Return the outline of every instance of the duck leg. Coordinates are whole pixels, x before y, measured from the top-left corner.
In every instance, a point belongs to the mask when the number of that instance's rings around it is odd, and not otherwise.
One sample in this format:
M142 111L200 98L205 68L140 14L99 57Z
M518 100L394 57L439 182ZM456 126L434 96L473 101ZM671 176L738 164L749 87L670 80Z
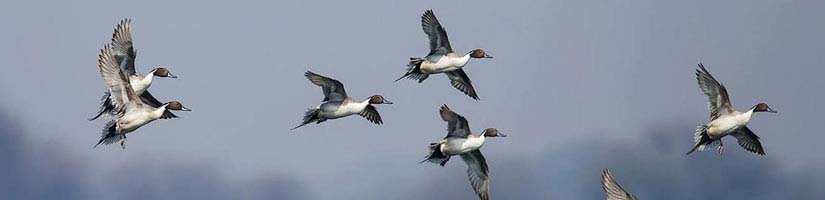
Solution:
M723 143L720 138L719 142L719 146L717 147L717 151L720 157L721 155L722 157L724 146L723 148Z
M121 138L120 144L123 150L124 148L125 150L126 137L125 133L122 140Z

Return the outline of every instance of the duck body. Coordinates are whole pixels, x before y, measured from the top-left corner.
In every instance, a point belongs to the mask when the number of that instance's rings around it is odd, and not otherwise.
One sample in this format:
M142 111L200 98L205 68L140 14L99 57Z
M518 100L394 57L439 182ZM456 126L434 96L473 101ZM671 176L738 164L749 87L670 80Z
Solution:
M434 60L428 59L424 60L420 65L420 72L424 74L435 74L453 71L463 68L469 62L470 58L469 54L462 56L457 56L454 52L443 56L440 56Z
M318 117L324 119L335 119L344 117L363 112L368 105L369 105L369 101L360 102L350 99L343 101L329 101L323 103L317 107L318 111Z
M716 139L721 138L730 134L734 133L741 128L746 126L750 120L754 111L750 110L743 113L738 111L727 115L723 115L707 124L707 133L711 139Z
M160 118L163 114L166 109L164 107L158 108L141 107L141 108L126 113L122 116L117 119L116 126L118 130L116 134L124 134L134 131L143 126L147 124Z
M444 154L448 156L460 155L476 150L480 149L483 145L485 141L485 136L476 136L472 135L466 138L448 138L442 141L440 147L440 151Z

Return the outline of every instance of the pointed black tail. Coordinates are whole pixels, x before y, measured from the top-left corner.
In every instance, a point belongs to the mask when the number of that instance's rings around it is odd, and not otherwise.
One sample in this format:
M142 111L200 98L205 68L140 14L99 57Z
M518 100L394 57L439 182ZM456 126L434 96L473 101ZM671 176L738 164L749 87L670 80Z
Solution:
M406 77L411 79L418 80L419 83L423 82L429 75L425 74L420 71L420 67L423 62L426 59L420 58L410 58L409 64L408 65L407 72L402 76L395 80L395 82L402 79Z
M117 124L116 120L112 120L107 123L104 127L101 137L100 141L92 148L95 148L101 144L110 144L120 140L122 136L117 134L116 124Z
M303 118L303 122L299 125L289 130L294 130L307 124L318 121L319 120L318 113L318 109L309 109L305 114Z
M704 145L712 143L713 141L709 136L707 132L707 126L703 125L697 127L694 139L695 140L695 144L692 149L688 152L685 154L687 155L691 154L693 152Z
M442 166L443 166L449 161L450 157L442 153L440 146L443 144L439 143L431 143L429 149L429 153L425 159L419 162L421 163L425 162L436 163Z
M105 92L100 101L101 101L100 107L98 113L93 117L87 120L92 121L98 118L104 114L105 113L111 112L114 108L114 107L111 102L110 95L109 91Z

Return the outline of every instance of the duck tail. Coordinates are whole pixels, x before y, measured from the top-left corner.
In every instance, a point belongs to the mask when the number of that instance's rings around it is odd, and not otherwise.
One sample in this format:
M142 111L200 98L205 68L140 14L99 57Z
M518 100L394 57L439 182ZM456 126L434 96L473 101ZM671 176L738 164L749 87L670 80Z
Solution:
M711 147L719 144L719 140L714 140L710 138L707 132L707 128L709 128L705 125L701 125L696 128L694 138L695 144L692 149L688 152L685 154L688 155L692 153L696 150L703 151Z
M115 109L111 102L110 95L111 95L107 90L102 97L100 101L101 101L99 110L95 116L87 120L92 121L98 118L104 114L105 113L113 112L111 111Z
M289 130L294 130L307 124L318 121L319 120L318 113L319 110L317 109L309 109L309 110L305 112L305 114L303 118L303 122L299 125Z
M406 73L402 76L395 80L395 82L402 79L406 77L407 78L416 80L420 83L427 79L429 75L421 72L420 69L421 64L423 63L425 59L421 58L410 58L409 64L407 66Z
M101 138L99 141L93 148L95 148L101 144L106 144L106 145L114 143L123 139L123 135L118 135L116 129L117 120L110 120L104 127Z
M428 150L429 152L425 159L419 162L421 163L428 162L432 163L436 163L442 166L443 166L449 161L450 157L442 153L440 146L443 144L439 143L431 143Z

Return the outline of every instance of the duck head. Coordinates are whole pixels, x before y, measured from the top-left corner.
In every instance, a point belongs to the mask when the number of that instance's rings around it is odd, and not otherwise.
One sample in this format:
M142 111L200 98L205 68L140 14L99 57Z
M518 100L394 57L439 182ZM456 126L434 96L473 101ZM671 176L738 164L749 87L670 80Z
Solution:
M393 102L391 102L385 99L383 96L379 95L374 95L370 97L368 102L371 104L393 104Z
M473 50L469 53L470 57L475 58L493 58L493 57L489 55L484 51L481 49L477 49Z
M753 109L753 112L765 112L772 113L776 113L778 112L774 110L769 107L768 104L764 103L760 103L756 105L755 105Z
M180 102L176 101L171 101L165 104L165 108L168 110L186 111L191 111L191 109L189 109L183 106Z
M508 136L504 134L499 131L495 128L487 128L481 133L486 137L506 137Z
M153 75L159 77L177 78L179 78L178 77L171 74L167 68L163 67L159 67L152 70Z

